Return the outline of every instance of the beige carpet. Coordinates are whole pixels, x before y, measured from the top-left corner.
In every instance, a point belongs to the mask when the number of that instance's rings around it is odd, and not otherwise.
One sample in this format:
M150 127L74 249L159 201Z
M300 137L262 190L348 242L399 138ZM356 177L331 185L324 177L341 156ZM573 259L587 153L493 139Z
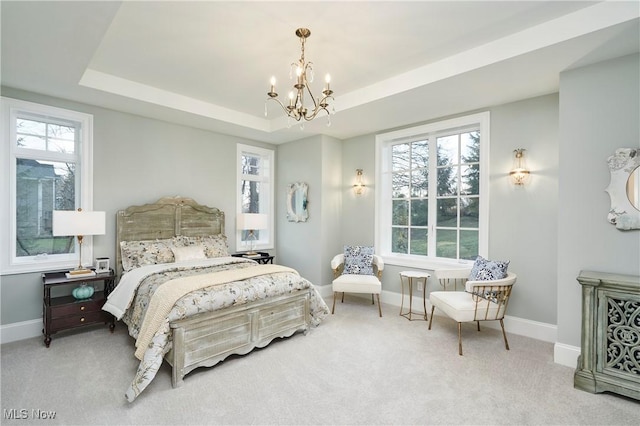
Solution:
M551 344L509 334L511 350L505 351L500 331L485 327L479 334L472 323L463 327L464 357L457 356L457 335L455 322L436 315L432 331L424 321L410 321L399 316L397 307L383 305L383 318L378 317L376 308L363 299L347 297L345 303L336 305L336 313L307 335L298 334L241 357L233 357L210 369L200 369L186 376L183 388L171 389L169 367L163 366L154 381L133 404L126 403L124 395L137 367L133 342L120 322L114 334L99 326L83 331L54 334L50 349L46 349L40 337L1 346L1 400L3 425L104 424L122 425L165 424L323 424L479 424L580 424L607 425L638 424L640 405L637 401L610 394L593 394L573 389L573 369L554 364ZM55 419L36 419L38 413L55 412Z

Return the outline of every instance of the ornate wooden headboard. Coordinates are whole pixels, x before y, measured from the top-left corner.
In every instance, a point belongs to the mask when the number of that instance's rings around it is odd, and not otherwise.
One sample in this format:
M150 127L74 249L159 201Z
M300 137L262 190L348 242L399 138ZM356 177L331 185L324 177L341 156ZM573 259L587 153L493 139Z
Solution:
M116 273L119 278L122 273L122 262L120 246L120 241L137 241L144 240L165 239L180 235L189 236L200 236L224 234L225 224L224 212L216 208L201 205L189 198L179 197L165 197L152 204L137 206L132 206L117 212L116 217Z

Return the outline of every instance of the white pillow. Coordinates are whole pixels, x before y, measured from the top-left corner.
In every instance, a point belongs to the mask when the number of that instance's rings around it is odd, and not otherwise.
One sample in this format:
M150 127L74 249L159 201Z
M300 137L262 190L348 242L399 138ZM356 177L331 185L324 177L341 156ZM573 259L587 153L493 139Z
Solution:
M171 247L175 258L175 262L181 262L185 261L192 260L206 259L203 246L193 245L194 246L178 247Z

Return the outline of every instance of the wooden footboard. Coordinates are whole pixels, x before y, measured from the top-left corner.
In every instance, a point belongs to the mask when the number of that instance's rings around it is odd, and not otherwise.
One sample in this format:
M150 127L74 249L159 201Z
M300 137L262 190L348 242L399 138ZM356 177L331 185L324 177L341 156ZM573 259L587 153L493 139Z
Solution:
M182 386L184 376L194 369L200 367L211 367L232 354L246 354L257 347L264 347L276 338L288 337L299 331L308 332L310 325L310 310L309 306L310 288L292 293L214 312L204 314L170 323L172 334L172 349L164 356L172 367L172 387Z

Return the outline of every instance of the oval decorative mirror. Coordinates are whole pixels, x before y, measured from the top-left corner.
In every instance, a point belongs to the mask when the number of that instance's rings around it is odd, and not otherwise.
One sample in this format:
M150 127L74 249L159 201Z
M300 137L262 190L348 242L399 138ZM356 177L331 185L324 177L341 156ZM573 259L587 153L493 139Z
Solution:
M609 157L608 161L611 177L610 184L606 190L611 198L611 207L609 211L608 218L609 222L615 225L617 229L624 230L640 229L640 149L624 148L616 149L615 155Z
M629 200L636 210L640 210L640 167L636 167L634 171L630 175L627 181L626 189Z
M301 182L289 184L287 200L287 219L291 222L306 222L309 216L307 206L308 202L307 200L308 184Z

